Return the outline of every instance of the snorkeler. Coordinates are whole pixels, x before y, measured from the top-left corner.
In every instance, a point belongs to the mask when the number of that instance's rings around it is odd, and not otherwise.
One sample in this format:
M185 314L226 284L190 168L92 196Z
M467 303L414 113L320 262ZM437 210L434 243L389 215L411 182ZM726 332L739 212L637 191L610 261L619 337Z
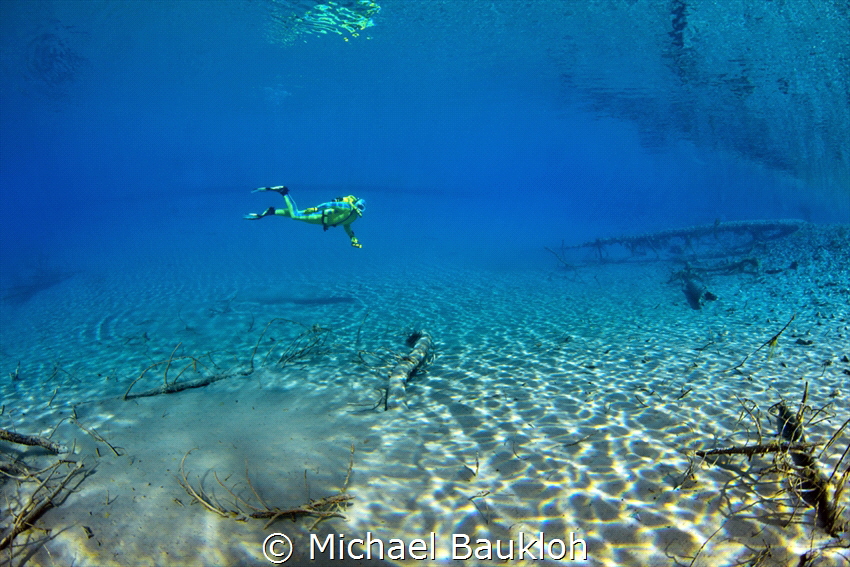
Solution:
M362 248L351 228L351 224L361 216L365 210L365 201L352 195L336 198L332 201L299 211L294 202L288 194L290 190L285 186L277 186L275 187L261 187L252 192L274 191L280 194L286 202L286 208L280 209L270 207L262 213L251 213L244 216L245 220L256 220L269 215L285 216L313 224L322 224L324 231L331 227L342 225L350 239L352 247Z

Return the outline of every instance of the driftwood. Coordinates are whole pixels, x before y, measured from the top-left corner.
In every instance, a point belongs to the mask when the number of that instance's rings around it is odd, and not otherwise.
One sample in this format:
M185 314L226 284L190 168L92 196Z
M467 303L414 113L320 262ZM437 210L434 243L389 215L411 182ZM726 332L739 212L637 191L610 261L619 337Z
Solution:
M723 257L748 253L755 243L784 237L799 230L806 222L799 220L763 220L753 221L714 222L714 224L659 231L637 235L598 239L573 246L562 245L559 253L549 248L545 249L555 255L561 263L568 267L573 267L567 256L569 250L591 249L596 251L597 262L610 262L649 261L667 259ZM735 267L739 269L752 269L749 258L745 263ZM620 256L615 258L610 254L620 248Z
M60 458L42 470L35 469L20 461L0 458L0 473L4 478L13 479L18 483L18 498L14 498L11 493L7 491L4 512L5 525L0 526L0 550L10 549L3 556L7 555L10 566L15 555L27 553L25 545L15 546L15 538L32 528L42 515L62 502L69 492L73 491L79 483L74 486L68 486L83 468L83 463ZM44 437L24 435L4 429L0 429L0 440L23 445L41 447L53 453L67 453L69 449ZM22 489L23 484L30 482L38 484L27 496L27 491ZM69 471L62 478L58 473L63 465L69 465Z
M687 266L687 272L695 274L706 274L729 275L745 273L754 274L758 274L760 266L759 260L755 258L746 258L735 262L724 262L717 264L708 266L690 265Z
M837 489L835 498L830 498L829 480L821 474L816 458L811 453L811 447L799 449L789 449L789 454L794 465L797 482L793 488L803 501L815 508L818 520L822 528L832 536L837 537L843 528L838 505L838 498L841 494ZM793 442L804 442L803 424L800 420L800 412L795 413L790 411L784 402L780 402L777 406L777 420L779 435L786 440Z
M831 535L837 537L846 528L841 517L844 508L838 505L845 485L850 475L850 466L838 478L834 490L831 483L836 474L850 447L842 455L829 478L820 473L817 460L811 450L823 444L806 442L801 417L805 411L811 411L811 407L806 404L808 393L808 383L806 383L803 397L796 412L790 410L783 400L770 408L769 412L776 417L778 439L766 443L709 450L694 451L697 456L702 457L717 455L745 455L749 458L758 454L774 453L783 458L784 462L776 460L774 471L784 473L789 483L790 490L803 502L814 508L818 525ZM835 432L832 437L826 444L824 452L850 424L849 418ZM755 421L761 442L761 429L757 417L753 416L751 409L745 406L745 410ZM773 338L778 338L782 331Z
M144 369L136 379L131 382L122 398L123 400L175 393L190 389L203 387L219 381L243 373L222 372L215 374L209 374L193 380L177 381L188 371L199 372L198 367L205 369L210 373L210 369L197 358L187 355L174 356L182 343L177 343L168 359L156 362ZM142 392L130 394L133 387L149 372L164 366L162 385ZM181 366L174 363L181 362L187 362L176 372L176 376L170 379L169 374L175 366ZM213 362L213 366L219 367Z
M430 349L432 341L431 336L425 331L413 333L406 342L413 348L409 355L402 357L389 374L389 381L385 401L385 410L394 409L405 404L406 385L410 377L414 375L424 362Z
M247 369L238 371L225 371L214 374L199 358L188 355L176 355L182 343L176 345L168 359L152 363L142 371L136 379L132 381L123 396L123 400L175 393L190 389L203 387L231 377L248 375L254 371L254 361L261 343L269 329L273 324L281 321L301 326L305 329L285 347L277 362L279 367L283 367L292 362L322 353L331 331L317 324L309 326L285 318L274 318L268 322L255 344ZM139 393L130 393L134 386L149 373L163 367L162 385ZM191 380L178 381L186 373L190 371L200 373L199 366L210 374ZM274 341L262 361L263 366L279 344ZM213 366L218 367L213 361Z
M682 279L682 290L690 307L696 310L700 310L704 302L717 300L717 296L706 288L705 284L701 278L689 272L683 272Z
M210 383L209 377L194 381L189 381L178 384L177 382L182 375L190 369L196 372L199 365L205 367L197 358L190 356L174 356L182 343L178 343L174 348L170 356L167 360L159 361L152 364L145 368L135 380L130 385L123 396L123 400L181 391L186 389L204 386ZM163 379L163 384L161 387L138 394L130 394L131 389L149 372L161 366L164 366ZM169 383L169 372L175 362L186 360L189 361L177 374Z
M3 429L0 429L0 440L3 440L18 444L30 446L40 446L54 453L60 453L64 451L64 448L59 444L42 437L23 435Z
M354 496L346 493L340 493L330 496L315 500L310 500L307 504L293 508L283 509L275 507L267 509L261 509L249 514L249 517L256 519L269 519L263 528L266 529L274 522L280 518L295 520L301 517L310 516L315 517L319 520L335 517L345 517L340 511L350 500L354 499Z
M778 453L776 452L785 453L791 451L804 451L820 445L819 443L808 443L784 442L774 441L772 442L740 447L732 447L708 450L704 451L700 450L695 451L696 455L702 457L718 455L729 455L740 454L748 456L752 456L757 454Z
M805 222L800 220L784 220L775 220L718 222L711 225L706 225L677 229L672 229L632 236L614 238L600 239L580 245L582 247L594 247L613 244L632 245L646 245L651 248L677 238L682 239L690 239L708 236L718 236L724 233L747 234L758 240L770 240L786 236L798 230Z
M95 429L86 427L86 426L79 422L76 412L75 408L70 419L75 424L81 429L97 441L103 443L109 447L115 456L122 456L123 454L117 448L99 434ZM99 457L100 455L99 448L95 448Z

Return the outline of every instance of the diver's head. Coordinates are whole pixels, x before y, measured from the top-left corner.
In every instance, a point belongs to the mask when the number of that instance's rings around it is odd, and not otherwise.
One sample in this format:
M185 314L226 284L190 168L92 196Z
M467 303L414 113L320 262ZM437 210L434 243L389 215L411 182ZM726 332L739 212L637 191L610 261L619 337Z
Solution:
M344 197L338 197L333 200L347 203L351 205L362 215L365 210L365 199L358 198L353 195L349 195Z

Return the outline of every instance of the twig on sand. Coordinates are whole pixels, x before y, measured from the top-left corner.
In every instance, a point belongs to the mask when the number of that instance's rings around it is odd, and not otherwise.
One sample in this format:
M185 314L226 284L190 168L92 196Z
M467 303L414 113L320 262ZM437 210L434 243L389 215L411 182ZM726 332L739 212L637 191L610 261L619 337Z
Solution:
M289 345L285 348L278 360L278 364L281 368L292 362L321 352L321 348L325 345L330 334L330 329L314 324L306 329L291 341ZM268 354L271 354L271 348Z
M258 338L251 355L248 369L238 369L232 368L222 371L209 352L199 357L188 355L176 355L182 343L176 345L167 359L155 362L143 369L137 378L130 383L122 398L123 400L175 393L190 389L203 387L228 378L251 374L254 370L254 363L260 344L273 323L280 321L295 324L306 329L295 337L279 357L278 365L282 367L291 362L317 353L326 342L331 330L317 325L308 326L285 318L274 318L268 322ZM142 380L148 373L164 366L162 384L158 387L138 393L131 393L136 384ZM190 380L179 381L189 370L200 375L204 369L206 375ZM205 357L219 372L213 374L209 367L200 361ZM263 359L263 366L277 345L273 344ZM184 365L175 367L175 363L185 361Z
M693 567L697 559L712 538L720 532L725 526L734 516L730 515L724 521L702 544L694 556L689 564L689 567ZM758 503L754 502L738 510L737 509L737 514L741 512L756 505Z
M831 497L829 480L833 477L826 478L820 472L817 460L809 448L800 450L789 450L788 454L792 463L790 479L792 489L801 500L815 509L818 522L827 533L835 537L845 528L841 519L841 509L838 505L843 486L837 487ZM797 412L791 412L783 401L775 405L779 434L785 440L804 442L803 424L799 419L806 407L805 403L808 393L808 384L807 382L805 392ZM833 435L829 443L850 423L848 419Z
M192 449L183 456L180 466L180 478L178 478L178 482L184 489L191 496L205 508L210 511L222 517L231 517L239 514L235 511L225 509L220 505L209 495L205 491L201 485L196 490L188 480L184 467L186 458L196 449Z
M771 356L778 342L778 340L783 333L790 325L796 317L796 313L791 316L791 317L787 323L783 326L781 330L752 352L745 356L743 360L738 364L730 369L732 370L736 370L742 366L750 357L756 354L765 347L768 346L770 350L769 351Z
M559 253L555 251L548 247L544 247L545 250L553 254L561 264L563 264L565 268L570 269L575 269L575 266L567 262L565 258L565 245L562 240L561 248L561 252Z
M109 447L115 456L122 456L122 453L119 453L118 448L115 447L99 434L96 430L88 428L80 423L78 419L76 414L76 410L74 409L71 419L77 426L96 440L105 444Z

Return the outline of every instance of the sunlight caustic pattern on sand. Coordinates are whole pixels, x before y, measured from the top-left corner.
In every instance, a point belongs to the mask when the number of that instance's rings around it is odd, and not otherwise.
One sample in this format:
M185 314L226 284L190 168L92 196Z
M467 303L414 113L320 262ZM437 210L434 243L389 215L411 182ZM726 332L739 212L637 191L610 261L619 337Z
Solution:
M31 564L265 564L259 544L272 531L285 531L295 542L295 564L305 563L312 521L238 522L206 511L177 483L181 458L194 449L184 464L188 480L228 508L233 500L224 487L255 503L245 475L265 502L282 508L333 495L344 487L352 444L354 466L347 489L354 498L342 514L317 525L315 534L412 539L435 533L437 562L452 565L452 534L507 542L544 533L547 539L578 537L587 545L587 565L633 565L728 564L764 556L763 565L795 565L802 553L831 541L814 523L813 509L795 502L784 476L770 473L773 455L695 458L692 451L750 444L776 436L776 422L768 409L782 399L796 408L808 383L808 406L825 409L805 428L806 440L825 443L849 413L848 293L847 250L827 229L806 229L761 251L762 267L778 272L713 277L709 284L719 299L699 311L690 309L678 284L668 283L670 268L655 264L507 273L416 269L403 287L381 274L332 280L291 275L280 298L249 291L269 288L261 274L227 282L171 279L149 273L150 281L96 280L81 274L3 314L22 336L4 336L2 368L21 362L18 378L2 382L2 427L51 437L68 446L92 474L38 523L52 532L30 532ZM405 352L408 333L426 326L434 339L435 358L407 384L406 407L381 412L387 369ZM229 373L227 378L200 389L124 401L120 396L145 368L170 358L176 361L150 370L137 384L140 390L211 373ZM280 367L280 353L316 324L329 330L329 341ZM836 467L850 435L846 429L818 459L826 475ZM14 455L35 467L50 458L36 449L21 449ZM797 314L773 350L754 351ZM19 496L17 484L7 480L1 488L11 502Z

